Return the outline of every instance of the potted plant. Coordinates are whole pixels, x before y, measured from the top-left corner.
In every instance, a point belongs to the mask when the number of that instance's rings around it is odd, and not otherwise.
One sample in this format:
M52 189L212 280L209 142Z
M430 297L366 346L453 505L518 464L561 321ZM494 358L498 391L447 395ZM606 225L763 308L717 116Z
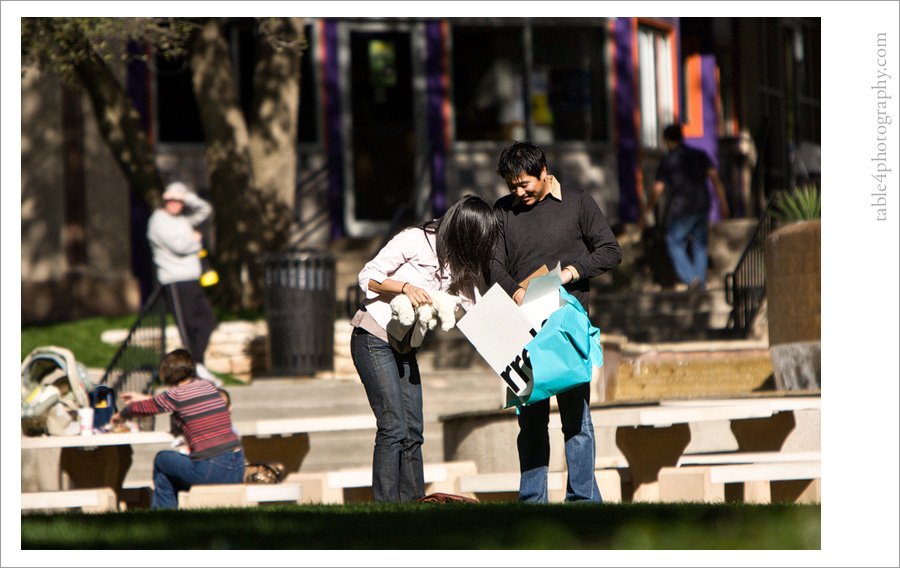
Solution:
M805 185L780 194L773 204L773 216L779 227L770 234L765 243L765 258L770 355L772 359L775 383L778 390L821 390L821 199L819 187L812 185Z

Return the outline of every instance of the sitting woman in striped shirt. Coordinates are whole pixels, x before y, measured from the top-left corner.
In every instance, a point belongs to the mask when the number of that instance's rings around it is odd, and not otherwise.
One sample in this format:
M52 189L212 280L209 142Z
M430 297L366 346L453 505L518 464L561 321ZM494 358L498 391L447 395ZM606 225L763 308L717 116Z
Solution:
M171 412L177 425L183 433L190 449L189 455L169 450L159 452L154 461L153 475L154 489L150 508L176 508L178 504L177 492L189 490L192 485L227 484L243 482L245 463L240 441L233 428L228 407L222 396L211 382L197 378L194 360L186 349L178 349L166 355L161 362L159 372L162 382L171 388L154 396L130 392L119 395L127 406L110 420L115 424L136 417Z

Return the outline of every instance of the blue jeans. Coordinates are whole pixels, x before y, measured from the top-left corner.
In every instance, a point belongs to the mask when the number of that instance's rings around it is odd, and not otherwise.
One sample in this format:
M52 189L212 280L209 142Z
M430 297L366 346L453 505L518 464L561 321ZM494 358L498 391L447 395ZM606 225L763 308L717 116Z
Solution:
M243 482L245 464L243 452L239 449L203 460L193 460L188 456L175 451L161 451L155 456L153 472L154 490L151 501L151 509L170 509L177 508L178 502L177 495L178 491L187 491L194 485L231 484Z
M373 457L373 497L376 502L411 502L425 496L422 450L423 436L423 404L421 382L415 351L400 354L384 341L364 330L355 328L351 338L351 355L375 416L377 429Z
M665 236L666 247L675 272L679 279L687 284L697 281L701 286L705 286L708 261L708 225L707 214L703 213L674 218L670 221ZM688 253L688 239L689 235L691 239L690 250L690 257Z
M593 428L589 409L590 383L586 383L556 395L561 419L564 438L564 446L568 472L565 501L602 501L594 473L596 448ZM550 456L549 426L550 400L546 399L532 405L520 407L518 416L519 432L517 440L521 475L520 480L519 501L544 503L548 502L548 475Z

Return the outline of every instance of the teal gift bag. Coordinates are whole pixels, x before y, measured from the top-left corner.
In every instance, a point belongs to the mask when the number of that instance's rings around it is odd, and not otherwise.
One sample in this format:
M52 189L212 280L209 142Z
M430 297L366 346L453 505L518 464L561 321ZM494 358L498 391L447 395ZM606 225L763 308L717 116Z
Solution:
M533 404L584 383L591 382L593 366L600 367L603 361L601 344L599 338L600 330L591 324L587 314L577 299L560 287L560 295L565 304L552 313L532 341L527 344L525 348L528 353L533 375L533 389L527 397L518 397L507 389L507 407Z

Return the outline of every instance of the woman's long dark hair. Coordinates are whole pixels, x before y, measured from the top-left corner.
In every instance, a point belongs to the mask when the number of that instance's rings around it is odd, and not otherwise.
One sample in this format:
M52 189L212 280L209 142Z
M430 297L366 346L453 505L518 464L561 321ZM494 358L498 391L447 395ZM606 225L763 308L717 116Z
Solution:
M478 196L468 195L452 205L444 215L429 225L436 231L436 252L442 275L445 268L449 268L452 280L450 288L458 288L462 282L477 282L487 270L499 237L499 223L490 205Z

